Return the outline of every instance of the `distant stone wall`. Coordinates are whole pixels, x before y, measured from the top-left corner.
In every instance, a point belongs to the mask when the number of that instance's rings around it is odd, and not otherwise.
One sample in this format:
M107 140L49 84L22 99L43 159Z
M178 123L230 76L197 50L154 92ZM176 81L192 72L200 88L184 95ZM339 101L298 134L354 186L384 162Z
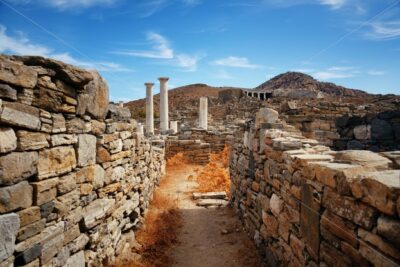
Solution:
M400 110L395 110L391 111L387 111L376 114L369 114L362 116L342 116L336 120L336 125L340 137L333 142L333 147L338 150L351 149L366 149L374 151L381 151L400 150Z
M203 142L210 144L211 153L218 153L222 151L226 145L230 144L233 138L233 131L209 131L202 129L193 128L187 129L182 129L178 137L182 140L200 140Z
M241 131L237 131L231 150L230 164L231 186L231 200L247 231L265 257L268 266L399 266L400 262L400 152L387 152L381 155L368 151L346 151L336 152L312 139L307 139L284 122L276 121L277 113L270 110L261 110L257 115L254 123L245 125Z
M180 140L168 139L166 142L166 156L168 160L179 153L182 153L185 157L186 160L190 163L202 165L207 165L210 161L210 155L211 151L209 143L205 143L200 140Z
M57 61L36 57L14 57L0 56L0 266L86 266L99 266L111 264L116 256L127 244L127 239L134 237L133 231L139 226L154 189L164 172L164 149L154 146L151 142L136 134L136 122L130 118L130 112L109 104L107 85L97 72L88 72Z

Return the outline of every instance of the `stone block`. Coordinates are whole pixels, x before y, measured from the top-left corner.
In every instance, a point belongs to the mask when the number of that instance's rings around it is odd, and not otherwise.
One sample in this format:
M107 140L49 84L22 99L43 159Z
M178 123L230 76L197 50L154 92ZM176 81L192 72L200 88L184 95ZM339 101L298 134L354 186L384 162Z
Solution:
M396 212L396 197L400 191L400 170L387 170L389 171L371 172L365 173L359 176L360 177L351 184L351 189L354 196L359 199L378 209L380 211L386 214L390 215L394 215Z
M382 238L379 236L373 233L367 231L359 227L358 232L358 236L363 239L363 240L376 247L382 252L387 255L388 255L397 260L400 260L400 250L391 244L390 244Z
M41 234L41 239L40 244L42 245L42 249L40 259L42 264L46 264L47 263L62 249L63 245L64 233L63 235L64 229L64 222L60 222L55 225L50 226L44 229Z
M328 188L325 188L324 191L322 205L340 217L345 218L367 229L371 229L374 224L376 220L377 214L376 210L362 203L358 202L351 197L343 196L337 194Z
M72 254L80 250L84 249L84 248L89 241L89 237L85 234L81 234L79 237L72 241L68 244L68 247Z
M7 259L13 255L15 246L16 237L18 230L20 226L20 223L18 215L14 213L0 215L0 262Z
M335 248L331 246L324 242L322 242L321 247L321 252L320 252L322 260L327 263L327 266L348 267L352 266L351 264L351 260L345 255Z
M99 165L92 165L83 168L77 171L77 174L76 179L78 183L83 183L87 182L92 183L92 184L95 190L96 189L103 187L105 179L105 172L103 168Z
M37 173L38 153L36 152L14 152L0 157L0 185L9 185L26 179L36 174ZM18 166L18 168L15 167Z
M7 102L3 101L3 110L0 116L0 121L7 124L14 126L35 130L40 130L41 124L39 117L39 109L34 107L22 104L15 102Z
M332 234L337 237L338 237L354 247L357 247L358 243L356 233L351 229L355 227L353 225L353 227L346 225L346 223L339 217L326 210L323 214L321 218L321 227L323 227Z
M20 130L21 131L17 131L18 141L18 149L23 151L30 150L37 150L43 148L49 147L49 144L47 140L48 138L48 134L41 133L37 132L32 132Z
M38 75L35 69L24 65L18 62L15 62L2 57L0 60L0 81L21 87L30 88L34 88L37 83Z
M59 181L57 185L57 191L59 195L62 195L71 191L77 187L76 178L76 173L71 173L64 176L60 177Z
M369 168L373 168L377 170L385 170L389 169L391 162L388 158L383 157L376 153L369 151L351 150L346 151L340 151L335 154L335 161L338 162L352 164L357 164Z
M112 208L114 207L115 201L114 199L97 199L84 208L83 213L83 224L85 228L90 229L99 224L101 219L104 218L107 213L111 212Z
M370 246L364 242L362 242L361 241L359 250L361 255L366 259L375 267L395 267L399 266L395 261L386 256L376 249L374 247Z
M378 218L377 229L378 234L382 236L392 243L393 244L395 244L395 246L400 247L400 221L383 215Z
M10 186L0 188L0 213L4 213L12 211L21 208L27 208L32 206L32 188L26 180L17 184Z
M41 252L42 246L39 244L35 244L26 250L17 254L15 260L15 265L18 266L39 266L39 262L38 258L41 254ZM35 259L37 259L37 261L35 264ZM31 263L33 264L28 264Z
M75 144L78 142L78 138L77 135L73 134L57 134L51 136L51 142L52 146L68 145Z
M85 259L84 252L82 251L79 252L69 257L65 265L65 267L85 267Z
M77 154L78 162L78 166L82 167L85 166L92 165L96 163L96 144L97 140L95 136L86 134L82 134L78 136Z
M58 147L53 147L55 148L41 150L39 153L38 174L38 178L42 179L50 177L55 176L69 172L76 167L76 162L75 151L72 147L68 146L62 146Z
M280 216L279 215L283 208L283 201L280 197L275 194L274 193L271 197L269 205L270 207L271 212L276 216Z
M19 229L17 237L17 240L20 242L35 235L39 233L45 228L46 221L47 220L43 219L27 225Z
M354 134L356 139L361 140L366 140L371 139L371 125L359 125L354 128Z
M56 187L58 183L59 179L60 178L51 178L53 179L48 179L38 182L30 183L33 187L34 191L34 201L35 205L40 205L50 201L54 199L57 195L57 189Z
M371 135L372 139L379 140L389 140L393 139L394 135L393 136L393 131L392 127L390 123L384 120L382 120L375 118L371 123Z
M13 151L17 148L17 138L13 129L12 128L0 127L0 141L1 139L0 146L0 153L5 153Z
M20 221L20 226L22 227L39 220L41 219L40 208L36 206L35 206L25 209L18 212L17 213L19 217Z
M17 90L16 90L7 84L0 83L0 98L7 100L9 100L16 101L17 99Z
M87 122L79 118L72 118L74 119L67 120L66 123L66 128L68 133L74 134L78 134L87 133L91 131L91 126L90 122Z
M67 128L66 127L66 122L64 116L61 114L52 114L53 125L52 132L53 133L60 133L65 132Z
M40 212L41 218L47 218L52 212L55 206L55 202L53 201L49 201L41 205L40 206Z

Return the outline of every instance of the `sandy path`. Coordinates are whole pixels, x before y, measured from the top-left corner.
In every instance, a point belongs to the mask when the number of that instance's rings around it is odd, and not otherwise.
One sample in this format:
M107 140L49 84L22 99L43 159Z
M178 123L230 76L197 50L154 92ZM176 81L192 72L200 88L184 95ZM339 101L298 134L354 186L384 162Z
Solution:
M182 213L183 224L178 236L179 244L170 251L174 263L173 266L197 267L198 266L218 267L229 266L237 267L242 266L264 266L260 258L255 251L255 248L252 242L242 229L241 223L234 213L232 209L228 207L220 208L205 208L196 206L195 202L191 198L191 192L195 191L196 182L188 180L189 175L197 176L195 170L201 168L197 166L188 166L181 168L168 170L168 176L172 178L170 182L160 189L166 193L173 199L178 199L178 206ZM229 232L226 234L222 234L223 230Z

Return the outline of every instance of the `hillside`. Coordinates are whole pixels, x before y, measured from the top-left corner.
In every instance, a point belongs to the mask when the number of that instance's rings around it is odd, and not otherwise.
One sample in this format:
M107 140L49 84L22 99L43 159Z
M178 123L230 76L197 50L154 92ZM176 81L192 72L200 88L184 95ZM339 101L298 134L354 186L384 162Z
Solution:
M171 112L178 107L180 108L188 105L192 106L196 104L197 105L199 97L207 96L211 99L218 98L218 92L222 90L231 89L234 87L215 87L204 84L199 83L197 84L192 84L172 89L168 91L169 103L169 108ZM145 99L139 99L125 103L125 106L129 108L134 117L145 118ZM154 97L154 105L155 117L159 117L159 105L160 95L156 94Z
M329 95L342 96L352 96L361 97L369 94L365 92L360 90L350 89L330 83L325 82L321 82L313 78L312 76L298 72L286 72L288 73L281 74L263 83L254 89L257 90L272 92L277 91L289 91L306 90L316 92L321 92Z

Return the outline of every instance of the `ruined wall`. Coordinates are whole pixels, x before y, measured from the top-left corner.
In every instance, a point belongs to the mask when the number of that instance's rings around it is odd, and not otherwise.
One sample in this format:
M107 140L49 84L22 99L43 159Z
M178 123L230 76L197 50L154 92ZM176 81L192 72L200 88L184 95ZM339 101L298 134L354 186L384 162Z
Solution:
M179 139L184 140L200 140L206 143L210 144L211 153L218 153L222 151L226 145L230 143L233 138L233 131L208 131L203 129L191 128L186 129L182 129L178 136Z
M166 142L166 155L167 159L172 157L179 153L183 153L186 159L190 163L204 165L210 162L210 155L211 151L209 143L205 143L200 140L185 140L168 139Z
M338 150L351 149L366 149L376 151L381 151L400 150L400 110L394 110L392 111L387 111L376 114L367 114L363 116L350 116L346 115L341 117L336 120L336 125L340 137L333 141L333 148Z
M36 57L12 57L0 56L0 266L86 266L99 266L112 263L114 258L127 244L126 240L134 236L132 231L138 227L151 198L155 186L164 172L164 151L136 133L136 122L130 118L130 112L108 104L108 87L97 72L88 72L57 61Z
M328 147L319 145L316 140L307 139L284 123L276 122L277 114L270 110L264 110L257 115L255 124L249 124L235 134L236 138L231 150L230 169L232 183L231 200L244 224L245 228L265 257L268 266L398 266L400 262L400 172L399 167L400 153L388 152L381 155L368 151L331 151Z

